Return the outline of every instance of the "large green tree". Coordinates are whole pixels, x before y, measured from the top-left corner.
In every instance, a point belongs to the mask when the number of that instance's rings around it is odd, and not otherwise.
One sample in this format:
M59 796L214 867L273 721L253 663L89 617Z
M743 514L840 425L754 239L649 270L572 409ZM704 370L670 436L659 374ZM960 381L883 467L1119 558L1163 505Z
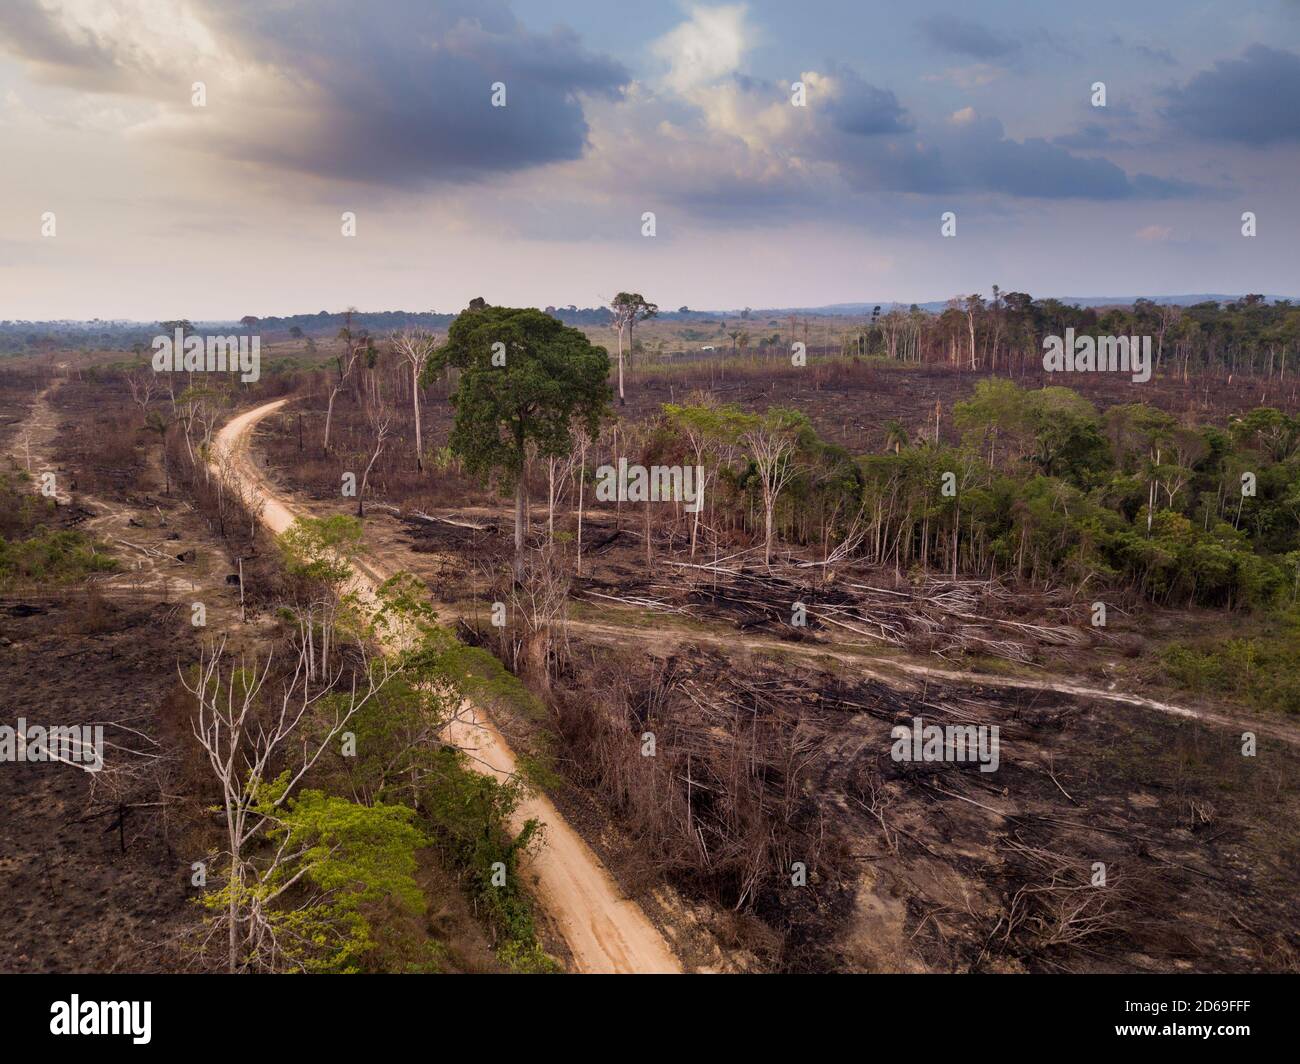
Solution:
M605 348L592 345L583 333L538 310L489 306L476 299L451 325L447 341L425 367L423 379L428 383L448 364L461 370L452 403L456 411L449 446L470 473L485 479L494 475L503 488L515 491L515 572L522 564L524 517L524 469L530 443L542 458L567 455L573 447L572 430L576 421L594 438L610 405L609 358Z

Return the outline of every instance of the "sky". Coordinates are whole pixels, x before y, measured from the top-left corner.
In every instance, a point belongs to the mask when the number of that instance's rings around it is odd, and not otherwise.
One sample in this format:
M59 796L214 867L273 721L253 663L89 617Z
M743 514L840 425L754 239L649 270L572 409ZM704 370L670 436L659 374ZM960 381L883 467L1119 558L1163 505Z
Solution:
M1167 295L1198 292L1300 294L1300 0L1092 0L1087 5L1003 0L893 3L768 0L715 4L552 0L0 0L0 319L226 319L358 308L457 311L478 295L495 304L593 306L631 289L669 309L805 306L844 302L924 302L1001 287L1040 296ZM1242 236L1244 211L1254 212L1256 236ZM944 212L955 214L955 236L941 235Z

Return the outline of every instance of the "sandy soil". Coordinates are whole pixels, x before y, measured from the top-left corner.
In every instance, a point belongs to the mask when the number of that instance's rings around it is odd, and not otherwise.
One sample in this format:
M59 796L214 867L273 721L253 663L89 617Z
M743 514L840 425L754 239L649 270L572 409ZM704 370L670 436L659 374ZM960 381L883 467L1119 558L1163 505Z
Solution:
M515 809L513 827L518 831L528 819L537 819L545 825L543 844L530 861L526 871L535 881L536 894L571 951L575 968L586 973L668 973L681 971L681 966L662 936L636 903L625 897L598 858L544 795L532 794ZM231 420L218 434L216 452L230 455L238 474L256 485L266 502L262 518L276 534L288 528L299 515L265 480L249 457L248 438L258 421L281 408L288 400L280 400L257 407ZM515 774L515 756L485 713L471 705L449 726L448 738L471 754L471 764L478 770L502 778ZM377 583L391 574L369 564L359 576L360 590L372 594ZM219 457L213 468L223 468Z

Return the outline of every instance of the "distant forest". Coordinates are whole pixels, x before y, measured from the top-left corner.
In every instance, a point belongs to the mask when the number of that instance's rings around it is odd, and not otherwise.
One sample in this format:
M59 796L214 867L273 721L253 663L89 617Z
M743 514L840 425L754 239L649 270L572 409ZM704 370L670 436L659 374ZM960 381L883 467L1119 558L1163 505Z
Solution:
M138 346L147 349L153 338L164 331L163 322L114 321L95 319L87 321L46 321L0 320L0 355L27 354L61 350L132 350ZM344 324L345 312L322 311L312 314L258 318L250 316L237 321L188 319L198 333L240 331L252 326L267 342L307 336L318 340L335 337ZM399 311L354 312L352 324L378 337L407 327L421 327L444 332L457 314L451 313ZM603 325L612 323L613 315L609 308L548 307L544 309L569 325ZM662 315L669 318L706 316L688 312Z
M998 370L1009 359L1037 358L1044 336L1073 328L1081 335L1151 335L1159 368L1171 366L1185 376L1192 367L1221 367L1272 376L1294 367L1300 342L1300 303L1250 294L1229 302L1208 301L1186 306L1140 298L1127 307L1084 307L1018 292L1002 292L995 286L991 299L976 295L955 298L939 313L918 306L842 316L841 346L845 353L880 355L905 361L946 362L960 367ZM167 330L162 322L95 321L0 321L0 355L86 350L146 351L154 337ZM255 331L268 342L297 338L332 339L344 325L345 313L321 311L313 314L220 321L192 321L197 332ZM378 338L409 326L445 331L456 316L452 313L393 311L357 312L351 324ZM544 310L570 325L611 325L614 317L609 307L547 306ZM798 339L801 315L747 309L726 316L755 322L776 313L790 323L793 337ZM681 309L659 311L662 320L693 321L722 318L721 312ZM741 327L733 342L748 347L749 332Z

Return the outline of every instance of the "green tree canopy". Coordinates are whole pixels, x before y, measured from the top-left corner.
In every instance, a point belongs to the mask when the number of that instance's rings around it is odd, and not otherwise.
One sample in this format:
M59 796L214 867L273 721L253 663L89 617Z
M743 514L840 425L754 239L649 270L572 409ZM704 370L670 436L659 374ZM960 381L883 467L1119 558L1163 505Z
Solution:
M448 444L470 473L485 479L495 475L504 487L516 489L516 563L521 558L523 537L522 475L530 444L544 457L560 457L572 451L574 422L594 436L610 405L609 358L604 348L592 345L585 334L536 309L472 305L452 322L447 340L424 370L424 381L429 382L448 364L462 371L452 401L456 415Z

